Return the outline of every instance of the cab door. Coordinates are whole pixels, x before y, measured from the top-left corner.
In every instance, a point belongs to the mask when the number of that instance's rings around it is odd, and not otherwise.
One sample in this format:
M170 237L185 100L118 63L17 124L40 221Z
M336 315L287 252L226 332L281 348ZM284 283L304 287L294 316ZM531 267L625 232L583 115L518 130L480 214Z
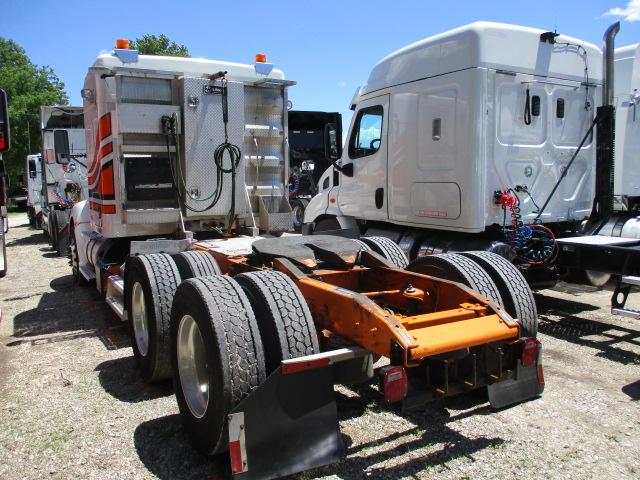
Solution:
M342 214L368 220L388 220L387 195L387 143L389 100L389 94L361 101L358 106L342 158L342 166L353 164L353 176L341 173L338 203Z

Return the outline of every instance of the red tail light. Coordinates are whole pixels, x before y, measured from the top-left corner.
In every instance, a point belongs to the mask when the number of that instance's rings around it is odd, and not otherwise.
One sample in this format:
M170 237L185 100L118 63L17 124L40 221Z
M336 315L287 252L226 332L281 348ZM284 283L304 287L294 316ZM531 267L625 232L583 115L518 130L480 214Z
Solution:
M4 133L0 132L0 151L4 150L6 147L6 142L5 138Z
M384 370L383 385L384 396L386 401L389 404L398 402L402 400L406 397L408 390L408 379L406 371L403 367L392 367Z
M528 367L532 365L537 361L539 352L540 342L533 338L526 338L523 340L521 361L523 367Z

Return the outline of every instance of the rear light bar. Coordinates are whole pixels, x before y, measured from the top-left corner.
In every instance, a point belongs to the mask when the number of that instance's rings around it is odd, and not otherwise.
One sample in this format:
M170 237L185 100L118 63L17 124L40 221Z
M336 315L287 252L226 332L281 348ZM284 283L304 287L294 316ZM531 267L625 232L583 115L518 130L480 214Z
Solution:
M388 367L383 370L382 387L385 400L388 404L396 403L402 400L407 396L408 388L408 380L407 373L404 367Z

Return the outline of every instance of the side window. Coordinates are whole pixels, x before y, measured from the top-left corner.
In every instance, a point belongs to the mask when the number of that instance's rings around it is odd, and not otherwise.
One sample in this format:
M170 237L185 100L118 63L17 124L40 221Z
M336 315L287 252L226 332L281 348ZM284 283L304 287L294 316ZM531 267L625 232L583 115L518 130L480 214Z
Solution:
M383 116L383 108L380 104L375 106L367 107L362 109L358 112L350 140L348 152L351 159L363 157L373 154L378 151L381 145L381 140Z

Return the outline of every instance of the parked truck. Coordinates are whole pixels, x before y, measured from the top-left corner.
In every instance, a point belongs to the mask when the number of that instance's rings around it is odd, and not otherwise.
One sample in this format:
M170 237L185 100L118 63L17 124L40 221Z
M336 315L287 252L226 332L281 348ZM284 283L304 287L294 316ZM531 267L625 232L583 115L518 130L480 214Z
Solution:
M342 134L341 127L342 123L341 114L334 112L306 111L295 111L291 110L288 114L288 134L290 158L289 191L289 199L292 209L294 230L300 232L303 222L305 209L309 202L318 192L318 183L322 173L332 164L325 158L324 135L325 125L333 124L337 130L338 139Z
M533 288L545 288L556 283L557 236L579 232L582 223L592 215L596 172L596 147L593 132L596 121L596 107L602 103L602 54L596 46L577 39L533 28L478 22L415 43L386 56L371 71L367 84L358 91L350 104L354 114L344 150L331 157L335 164L320 179L321 192L306 207L304 233L353 232L358 235L384 236L398 244L411 260L433 253L481 250L500 254L515 263Z
M6 234L9 228L7 206L8 177L2 157L2 153L10 149L11 142L9 117L7 97L6 92L0 89L0 278L5 276L7 272L6 239Z
M33 155L27 155L25 167L25 184L27 187L27 209L29 224L36 229L42 229L42 205L41 201L42 193L42 154L35 154Z
M119 40L113 53L100 55L89 70L82 90L89 161L89 199L72 207L72 272L80 282L93 280L114 312L131 326L132 348L143 379L152 382L172 377L183 424L195 446L206 455L228 452L234 478L271 479L337 461L344 456L333 389L334 383L357 383L378 378L386 402L415 408L428 400L487 387L492 406L500 408L541 395L544 385L535 303L526 281L512 264L492 253L441 256L444 268L464 269L474 280L473 287L402 269L407 262L401 249L377 236L355 241L337 236L260 236L264 232L280 233L292 227L288 196L287 89L294 84L260 54L253 64L142 55L128 48L128 41ZM374 369L374 358L387 357L388 366Z
M69 225L71 209L76 202L87 199L87 158L85 144L84 120L82 107L66 106L42 106L40 111L42 142L42 189L41 198L42 218L41 227L49 237L53 249L61 256L68 256L69 244Z

